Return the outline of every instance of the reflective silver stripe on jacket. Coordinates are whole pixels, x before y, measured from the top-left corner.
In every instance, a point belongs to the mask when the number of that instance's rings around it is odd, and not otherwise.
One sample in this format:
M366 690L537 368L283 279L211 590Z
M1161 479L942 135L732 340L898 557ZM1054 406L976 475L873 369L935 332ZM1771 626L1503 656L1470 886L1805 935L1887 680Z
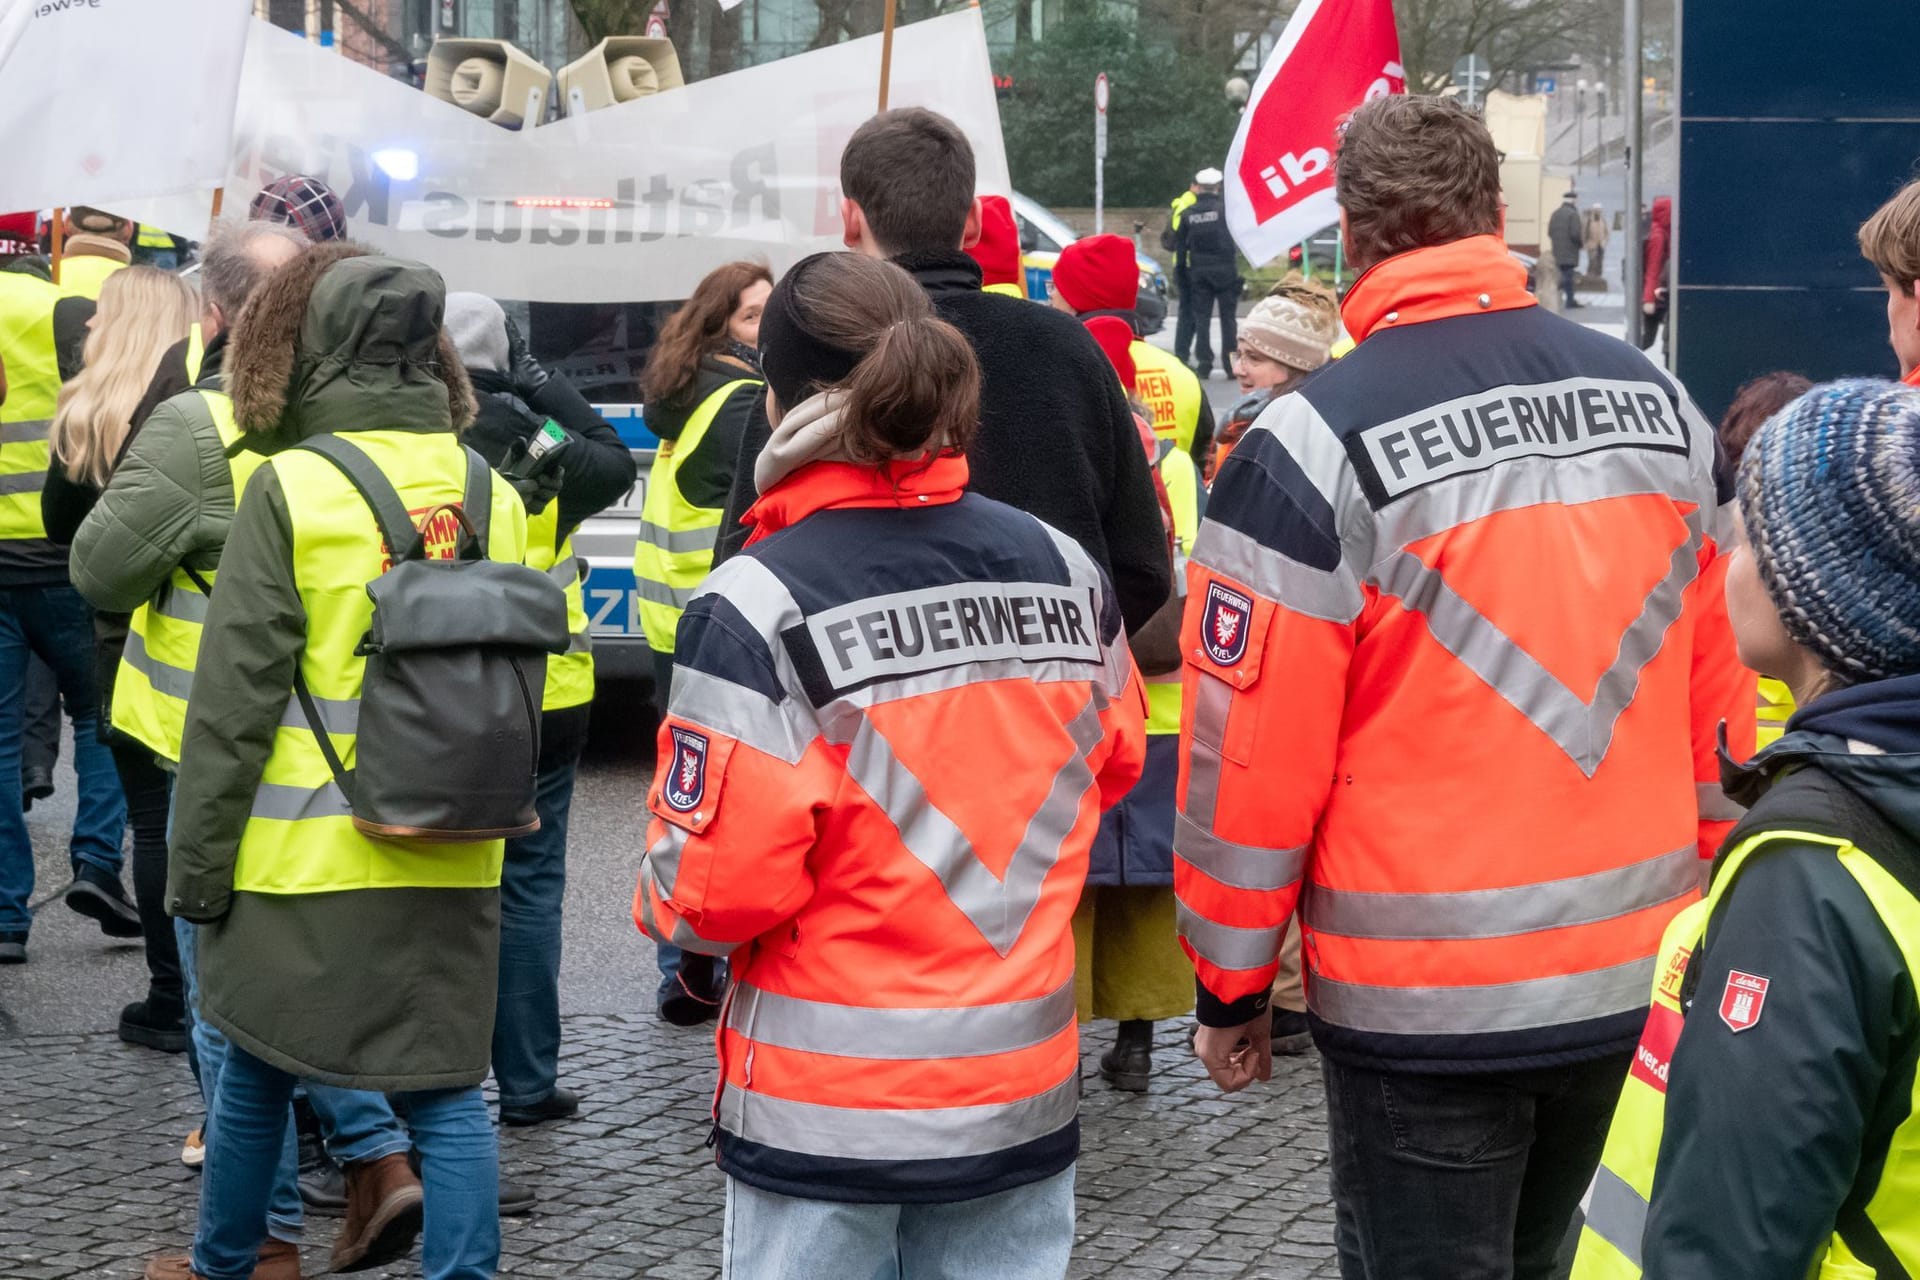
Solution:
M1582 699L1412 553L1401 549L1389 556L1369 575L1383 593L1400 599L1408 609L1422 616L1432 637L1559 746L1589 778L1606 758L1616 722L1635 696L1642 669L1660 653L1668 630L1680 616L1684 592L1698 574L1699 512L1688 518L1688 535L1672 553L1668 573L1648 592L1639 614L1621 636L1616 659L1599 680L1592 702Z
M42 469L28 472L9 474L0 474L0 496L8 496L42 491L46 480L46 471Z
M210 600L196 589L179 587L170 578L163 583L150 604L151 612L176 620L205 626Z
M1176 930L1179 936L1184 937L1202 959L1223 970L1254 970L1276 962L1287 924L1261 928L1246 928L1222 924L1201 915L1183 900L1176 903Z
M1215 522L1203 523L1192 556L1203 566L1237 582L1293 612L1342 625L1351 622L1361 612L1363 597L1358 580L1344 560L1331 573L1306 565L1264 545L1240 531Z
M590 630L570 633L568 646L565 652L568 656L591 651L592 646Z
M0 424L0 445L44 441L49 439L52 419L40 419Z
M1066 728L1076 748L1056 774L1048 795L1030 820L1002 880L978 859L966 834L931 801L919 779L899 761L888 742L866 717L859 715L847 756L847 772L894 824L904 848L939 878L949 898L1003 958L1011 951L1038 901L1046 876L1057 861L1079 815L1083 799L1096 780L1086 760L1104 738L1097 697L1092 697Z
M260 783L251 811L251 818L288 821L351 816L351 806L335 782L331 778L320 787L310 788L286 784Z
M695 724L745 744L790 766L800 762L817 731L792 697L776 703L762 693L726 679L686 666L675 666L672 678L673 689L669 707L697 708Z
M1643 1269L1643 1244L1650 1205L1633 1187L1603 1164L1597 1170L1582 1203L1586 1226L1620 1252L1637 1269Z
M721 1128L745 1140L801 1154L864 1160L922 1160L990 1154L1045 1137L1073 1123L1078 1107L1079 1081L1077 1070L1069 1079L1037 1095L1014 1102L945 1108L842 1107L780 1099L727 1083L720 1100L718 1119Z
M331 699L315 696L313 700L324 727L330 735L349 736L357 734L358 699ZM314 729L296 693L290 696L279 723L282 727L309 730Z
M703 551L712 551L717 545L719 526L715 526L679 531L672 530L655 522L643 519L640 523L639 539L656 548L670 554L680 554Z
M147 649L145 638L129 630L121 659L131 669L139 673L157 693L183 701L189 699L193 681L193 672L163 662L153 657Z
M1047 996L1009 1003L969 1007L921 1008L869 1007L817 1001L775 994L744 983L734 988L727 1024L755 1043L832 1056L900 1061L984 1056L1014 1052L1045 1043L1076 1024L1074 985L1069 980Z
M1720 783L1716 782L1695 783L1699 817L1700 821L1737 821L1745 815L1747 809L1727 796Z
M641 599L649 603L664 605L683 610L699 591L699 587L676 588L642 576L636 576L636 592Z
M1308 986L1309 1005L1323 1020L1358 1031L1391 1034L1477 1034L1557 1026L1643 1009L1653 981L1654 956L1603 969L1500 984L1452 987L1386 987L1340 982L1317 972Z
M1231 887L1259 891L1271 891L1281 889L1300 880L1305 864L1308 848L1272 848L1240 844L1223 839L1200 825L1184 812L1175 816L1174 849L1176 856L1213 879Z
M565 589L571 587L585 576L585 565L578 555L570 555L559 559L546 570L549 577Z
M1608 920L1670 902L1698 889L1698 847L1691 843L1681 849L1630 865L1588 874L1509 887L1451 892L1362 892L1334 889L1309 881L1300 900L1303 921L1318 933L1377 940L1458 940L1499 938Z

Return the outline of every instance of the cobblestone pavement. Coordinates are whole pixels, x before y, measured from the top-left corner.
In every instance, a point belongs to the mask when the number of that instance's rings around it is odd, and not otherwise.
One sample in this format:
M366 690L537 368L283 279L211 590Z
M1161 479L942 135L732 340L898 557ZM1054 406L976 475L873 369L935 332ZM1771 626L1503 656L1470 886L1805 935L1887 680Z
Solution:
M718 1275L723 1183L704 1144L713 1068L710 1033L670 1029L651 1015L655 967L627 916L637 858L636 829L650 762L641 714L608 714L603 701L599 734L577 791L569 858L562 1081L585 1095L581 1115L568 1122L502 1132L503 1173L534 1185L541 1201L534 1215L503 1222L503 1277L697 1280ZM121 1003L141 994L145 974L137 946L109 945L81 918L51 900L37 916L28 966L0 970L0 1280L129 1280L147 1258L183 1246L193 1229L198 1177L177 1162L180 1140L201 1118L185 1060L123 1045L111 1033ZM1150 1094L1117 1094L1100 1083L1092 1060L1112 1037L1111 1023L1087 1029L1079 1233L1072 1275L1134 1280L1173 1275L1277 1280L1334 1275L1322 1097L1316 1057L1280 1060L1273 1083L1228 1100L1216 1093L1183 1045L1188 1023L1163 1023ZM72 776L62 768L60 797L31 813L42 898L63 886ZM306 1273L321 1274L336 1224L310 1221ZM380 1279L418 1276L417 1250L409 1264L362 1274Z

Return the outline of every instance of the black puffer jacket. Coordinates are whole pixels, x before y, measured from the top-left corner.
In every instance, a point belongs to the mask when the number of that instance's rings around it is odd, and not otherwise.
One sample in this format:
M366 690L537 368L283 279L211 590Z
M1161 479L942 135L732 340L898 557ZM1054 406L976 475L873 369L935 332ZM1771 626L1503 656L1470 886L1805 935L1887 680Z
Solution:
M1075 540L1108 574L1129 634L1148 622L1172 590L1165 531L1144 452L1121 386L1097 344L1075 318L1025 300L981 291L981 267L961 251L904 255L894 260L922 283L940 316L969 338L982 369L981 423L968 454L972 491L1028 512ZM752 464L768 440L764 419L743 440L715 562L743 547L748 532L739 521L756 497Z

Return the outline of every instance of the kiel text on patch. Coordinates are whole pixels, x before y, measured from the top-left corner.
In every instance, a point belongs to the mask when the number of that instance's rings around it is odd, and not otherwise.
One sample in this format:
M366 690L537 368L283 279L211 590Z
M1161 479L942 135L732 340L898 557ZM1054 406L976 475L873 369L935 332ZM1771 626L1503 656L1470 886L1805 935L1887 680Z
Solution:
M1530 456L1569 457L1610 448L1640 448L1683 454L1689 450L1686 431L1669 399L1644 382L1573 379L1555 383L1504 387L1465 397L1366 430L1359 435L1388 498L1450 477L1484 470L1506 461Z
M810 617L806 627L831 682L837 689L848 689L875 679L939 670L971 662L1003 660L1101 663L1102 653L1096 639L1093 594L1085 589L1037 583L965 583L867 598Z

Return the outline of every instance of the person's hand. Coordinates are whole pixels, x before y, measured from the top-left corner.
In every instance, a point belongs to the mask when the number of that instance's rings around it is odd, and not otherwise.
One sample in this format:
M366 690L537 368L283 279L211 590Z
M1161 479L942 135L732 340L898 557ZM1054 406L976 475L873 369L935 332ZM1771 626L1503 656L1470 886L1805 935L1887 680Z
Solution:
M1257 1018L1242 1026L1227 1028L1197 1027L1194 1039L1194 1052L1213 1080L1225 1094L1238 1092L1257 1080L1264 1082L1271 1080L1271 1012L1263 1009Z
M1650 316L1656 313L1657 307L1655 303L1651 302L1643 302L1642 309L1644 314Z
M508 373L516 393L524 400L530 400L550 379L551 375L532 355L524 337L511 317L506 317L505 324L508 339L509 359Z

